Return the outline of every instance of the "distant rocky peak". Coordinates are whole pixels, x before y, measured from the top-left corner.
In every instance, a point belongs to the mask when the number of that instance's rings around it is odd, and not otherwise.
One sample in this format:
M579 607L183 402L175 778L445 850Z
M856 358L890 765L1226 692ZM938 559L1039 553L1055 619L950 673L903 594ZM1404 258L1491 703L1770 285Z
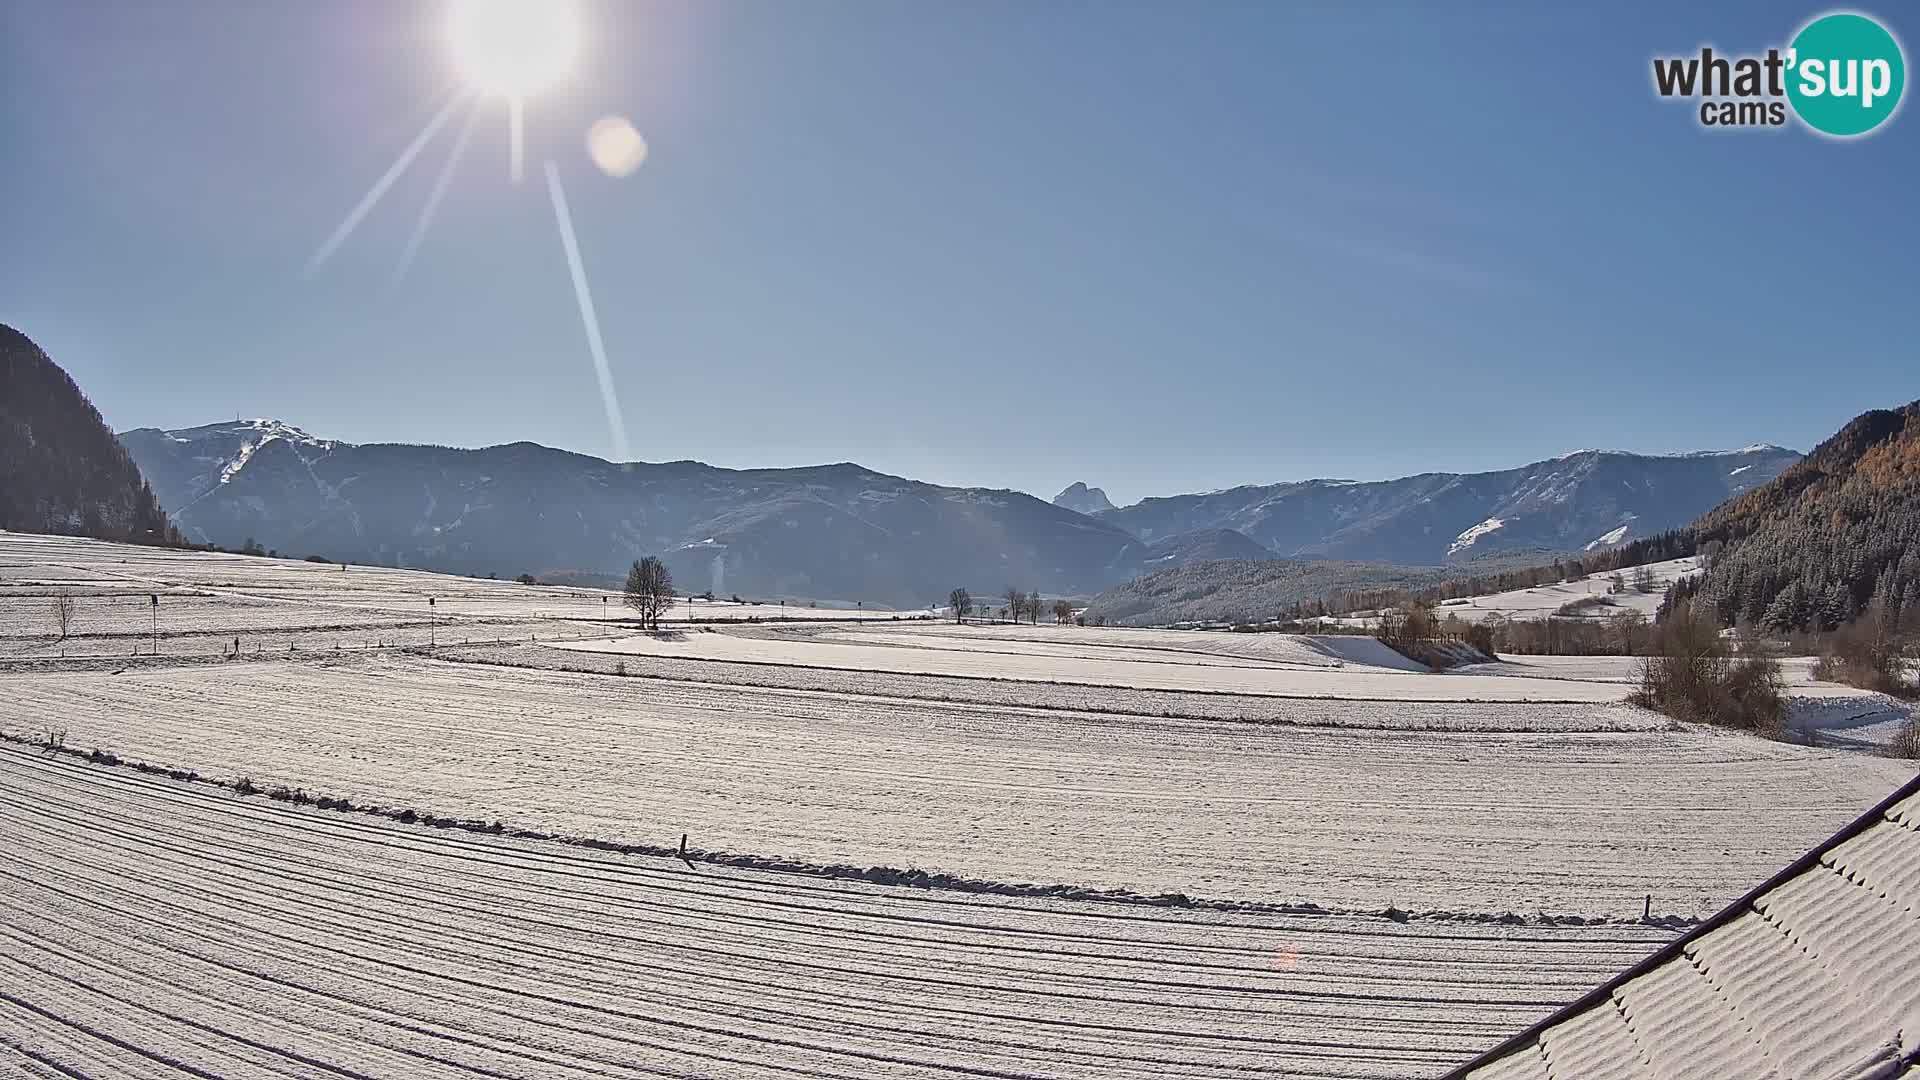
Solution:
M1064 489L1052 499L1053 504L1083 514L1091 514L1115 509L1114 505L1108 498L1103 489L1096 487L1091 488L1083 482L1075 482Z

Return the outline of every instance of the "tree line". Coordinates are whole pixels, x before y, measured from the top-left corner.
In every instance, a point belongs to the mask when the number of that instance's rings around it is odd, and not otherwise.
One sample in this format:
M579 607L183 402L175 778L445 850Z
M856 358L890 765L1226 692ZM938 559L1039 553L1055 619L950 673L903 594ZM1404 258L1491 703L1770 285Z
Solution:
M1071 623L1074 617L1074 607L1064 599L1056 600L1049 609L1037 591L1028 592L1009 585L1003 593L1005 602L999 607L998 616L1002 621L1018 622L1024 619L1037 626L1044 612L1050 611L1057 625ZM963 623L978 610L985 612L966 588L955 588L948 596L948 608L956 623Z

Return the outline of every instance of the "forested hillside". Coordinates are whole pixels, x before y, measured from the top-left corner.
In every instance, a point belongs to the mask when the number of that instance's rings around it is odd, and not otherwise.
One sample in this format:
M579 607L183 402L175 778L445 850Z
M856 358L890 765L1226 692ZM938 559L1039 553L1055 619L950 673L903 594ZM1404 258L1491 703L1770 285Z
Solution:
M166 517L135 464L74 381L23 333L0 323L0 529L81 535L110 539L159 542L175 539Z
M1092 600L1085 614L1089 620L1115 624L1162 625L1179 622L1258 622L1270 620L1300 604L1351 591L1389 589L1409 591L1433 585L1447 573L1444 568L1352 562L1267 559L1234 559L1193 562L1149 574L1102 593Z
M1706 560L1708 572L1677 589L1669 601L1696 596L1710 603L1723 623L1749 622L1774 631L1831 630L1875 604L1889 618L1920 624L1920 401L1896 410L1876 410L1860 416L1772 482L1740 496L1703 516L1691 529L1693 541Z

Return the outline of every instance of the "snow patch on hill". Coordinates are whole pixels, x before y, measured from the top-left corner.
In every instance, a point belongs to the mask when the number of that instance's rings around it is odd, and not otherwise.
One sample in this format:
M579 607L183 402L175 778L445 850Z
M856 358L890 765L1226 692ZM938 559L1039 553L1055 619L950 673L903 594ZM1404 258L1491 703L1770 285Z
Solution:
M238 421L230 425L214 425L199 431L239 438L238 448L231 457L226 458L219 471L218 484L228 484L246 465L260 449L275 441L284 441L296 446L306 446L330 451L333 444L315 437L298 428L280 421L266 418ZM174 433L167 433L168 439L178 442L190 441Z
M1497 517L1491 517L1460 533L1448 547L1448 555L1451 556L1471 547L1484 537L1504 527L1505 521Z
M1620 544L1625 539L1631 528L1631 523L1624 523L1619 526L1603 534L1587 544L1583 550L1591 551L1597 548L1614 546Z
M1610 602L1596 606L1581 618L1605 618L1636 612L1651 619L1672 582L1697 574L1701 566L1697 556L1647 564L1653 591L1642 593L1630 588L1627 592L1612 593L1612 574L1594 574L1572 581L1494 594L1443 601L1436 610L1441 614L1455 614L1470 622L1478 622L1490 617L1532 619L1553 616L1564 604L1595 597L1604 597ZM1635 575L1634 569L1620 572L1622 579L1630 582Z

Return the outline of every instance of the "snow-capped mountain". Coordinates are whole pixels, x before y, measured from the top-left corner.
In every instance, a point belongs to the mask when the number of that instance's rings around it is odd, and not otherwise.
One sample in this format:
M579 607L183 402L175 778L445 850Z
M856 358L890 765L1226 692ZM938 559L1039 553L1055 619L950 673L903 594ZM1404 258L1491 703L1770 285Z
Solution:
M1148 549L1120 529L1018 492L925 484L846 464L788 469L730 470L693 462L619 464L524 442L475 450L396 444L359 445L322 439L275 420L250 420L179 430L137 429L121 437L189 539L238 546L248 538L285 553L498 576L565 570L617 575L629 560L652 553L666 558L682 590L834 598L909 607L942 601L954 586L993 591L1007 585L1053 593L1091 592L1138 571Z
M1773 446L1752 446L1740 449L1660 456L1588 449L1509 470L1473 474L1433 473L1380 482L1318 480L1236 488L1212 493L1156 498L1097 515L1150 543L1199 529L1231 528L1282 557L1349 559L1406 564L1434 564L1523 549L1594 550L1681 526L1734 495L1767 482L1801 458L1796 452Z
M1143 573L1207 559L1324 558L1432 565L1506 551L1596 549L1683 524L1731 496L1772 479L1799 455L1776 447L1660 457L1588 450L1498 473L1424 475L1375 483L1317 480L1154 499L1089 515L1018 492L924 484L849 464L735 471L692 462L618 464L524 442L476 450L329 441L277 420L257 419L169 431L147 428L120 437L185 536L235 547L248 538L285 552L470 573L615 572L640 554L665 556L683 589L848 599L907 606L937 602L954 586L993 590L1009 585L1061 594L1094 592ZM1076 484L1055 501L1106 500L1098 490Z
M144 428L124 433L122 439L142 444L135 457L162 502L176 518L191 503L232 482L258 452L277 443L285 445L300 461L325 456L337 444L314 437L276 419L251 419L168 432Z

